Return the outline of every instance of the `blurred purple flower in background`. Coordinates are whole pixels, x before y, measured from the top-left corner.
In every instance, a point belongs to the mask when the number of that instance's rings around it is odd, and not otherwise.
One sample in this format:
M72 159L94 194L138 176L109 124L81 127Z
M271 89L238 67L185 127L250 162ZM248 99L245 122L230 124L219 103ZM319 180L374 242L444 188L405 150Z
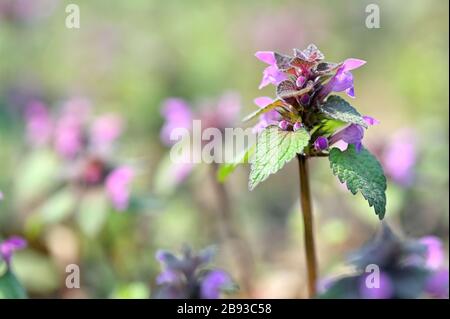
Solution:
M162 272L157 276L156 281L160 288L156 295L157 298L175 299L218 299L222 291L235 288L230 276L222 270L204 268L212 261L214 254L214 250L210 247L195 253L190 248L185 246L182 251L181 256L177 256L168 251L162 250L157 251L156 258L162 265Z
M39 101L32 101L26 106L25 115L26 127L27 139L30 144L36 146L41 146L49 142L52 136L53 130L53 121L46 105Z
M3 19L13 22L33 22L42 18L50 15L53 11L57 4L59 0L2 0L0 3L0 21Z
M214 270L207 273L203 280L201 284L201 294L202 298L207 299L219 299L221 291L223 287L228 286L232 284L231 278L229 274L221 270Z
M195 119L201 120L202 124L202 129L212 128L216 128L223 130L226 128L232 127L239 118L239 115L241 107L240 97L237 93L231 92L226 92L219 97L216 101L212 100L207 101L199 106L199 111Z
M21 237L17 236L13 236L9 238L0 243L0 256L2 260L4 260L8 267L10 267L11 260L13 255L15 251L25 248L27 244L26 240Z
M165 120L165 122L161 130L160 134L162 142L166 145L171 145L176 142L169 138L171 134L174 129L181 128L190 129L192 125L193 116L189 104L182 99L178 98L168 98L164 103L161 112Z
M200 103L194 108L181 98L170 98L164 101L161 112L165 121L160 132L160 137L163 144L169 146L175 144L178 140L169 138L173 131L178 128L186 129L191 132L194 119L200 121L201 129L216 128L222 131L226 128L234 127L234 123L239 119L239 114L241 107L240 96L233 92L226 92L215 100L207 100ZM170 161L170 169L163 170L165 177L162 179L170 179L177 185L185 180L189 175L194 167L194 165L190 160L191 156L195 155L190 154L179 154L186 157L186 158L177 162ZM181 135L176 137L181 140Z
M438 269L442 264L444 260L444 254L443 247L442 243L440 239L434 236L427 236L422 238L418 241L422 244L426 246L426 267L432 270Z
M393 284L389 276L385 272L380 272L379 283L378 281L379 286L369 288L366 281L371 279L367 277L371 274L362 274L360 282L360 290L361 298L366 299L388 299L392 297L394 293L394 289Z
M67 101L64 105L61 116L57 119L55 130L55 147L57 151L62 157L69 158L75 157L84 146L83 126L87 120L90 113L90 105L89 101L83 98L74 98Z
M91 142L94 147L108 148L121 134L123 130L123 120L118 114L110 114L102 115L96 118L91 128Z
M123 166L115 169L106 177L105 185L107 193L115 208L119 211L125 211L128 207L130 195L130 183L133 181L134 173L132 169L128 167Z
M427 236L417 240L403 240L393 233L385 223L382 230L373 241L369 242L353 254L349 262L356 267L356 273L341 277L328 284L328 288L321 296L325 298L367 298L371 299L402 298L419 298L425 295L438 296L442 298L448 297L448 270L443 265L444 254L442 243L437 237ZM375 265L379 267L379 288L373 287L366 284L366 279L371 280L377 275L372 272L367 272L367 265Z
M416 137L413 131L409 129L404 129L395 133L392 138L383 151L381 158L382 163L386 173L393 181L403 186L409 186L412 184L414 177L414 167L416 163Z
M444 298L448 299L449 295L449 269L440 269L432 274L427 280L426 285L426 290L432 297L439 298Z

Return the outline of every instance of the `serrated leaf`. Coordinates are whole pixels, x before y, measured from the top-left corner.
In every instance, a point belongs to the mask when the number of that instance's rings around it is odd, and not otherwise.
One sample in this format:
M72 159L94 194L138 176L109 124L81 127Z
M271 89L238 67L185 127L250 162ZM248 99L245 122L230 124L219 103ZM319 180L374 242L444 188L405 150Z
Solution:
M257 146L253 145L239 154L233 161L232 163L225 163L221 165L220 166L217 172L217 179L218 181L223 183L227 179L230 174L234 172L238 165L246 163L248 163L250 158L254 152L256 147Z
M347 187L354 195L359 191L369 203L369 206L374 207L375 213L379 216L380 220L384 218L385 213L386 199L385 190L386 192L386 179L382 168L380 164L374 156L370 152L363 148L360 152L357 152L354 145L350 144L346 150L342 151L337 148L333 148L330 152L329 156L330 164L334 175L338 177L341 183L346 183Z
M23 299L27 298L25 290L16 277L9 269L4 274L0 276L0 299Z
M252 190L261 182L268 178L272 174L279 170L288 162L294 158L296 154L301 153L308 144L310 138L309 134L304 128L297 131L283 131L275 126L271 126L262 131L258 138L256 146L255 155L252 159L250 176L249 177L249 189Z
M364 120L360 113L354 108L346 101L338 96L330 95L326 101L320 108L323 113L327 116L333 119L340 120L347 123L357 124L367 128L367 125Z
M246 122L258 116L268 112L276 108L276 107L280 107L284 105L283 101L279 100L276 100L271 103L259 109L248 115L243 119L243 122Z

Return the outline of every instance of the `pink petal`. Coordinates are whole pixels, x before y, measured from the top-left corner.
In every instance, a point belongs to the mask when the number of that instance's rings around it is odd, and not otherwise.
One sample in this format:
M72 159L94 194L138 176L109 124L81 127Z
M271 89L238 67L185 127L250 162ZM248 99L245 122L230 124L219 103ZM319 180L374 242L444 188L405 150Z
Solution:
M270 51L259 51L255 53L256 58L257 58L261 61L266 63L270 65L272 65L276 64L276 60L275 57L274 52Z
M363 116L363 118L366 124L370 126L377 125L380 123L378 120L372 117L368 116Z
M254 99L254 103L259 107L262 108L272 103L272 99L270 97L262 96L263 97L258 97Z
M351 59L346 59L343 64L343 70L344 72L353 70L360 67L366 63L366 61L358 59L350 58Z

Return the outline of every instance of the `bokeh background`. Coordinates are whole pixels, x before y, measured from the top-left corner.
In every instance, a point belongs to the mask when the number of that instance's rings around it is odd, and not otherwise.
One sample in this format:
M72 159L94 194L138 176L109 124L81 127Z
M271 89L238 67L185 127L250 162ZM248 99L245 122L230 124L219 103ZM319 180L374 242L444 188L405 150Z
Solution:
M264 64L253 57L257 50L273 50L290 54L293 47L302 48L314 42L330 61L341 61L349 57L364 59L368 64L354 72L356 97L353 103L361 112L379 119L381 123L367 131L364 144L380 159L388 173L392 157L404 160L405 172L399 173L393 167L389 179L386 221L397 231L407 237L438 236L443 242L448 257L448 150L448 22L448 2L440 0L364 1L152 1L0 0L0 186L3 196L0 206L0 236L21 235L27 239L28 247L15 255L13 267L31 297L82 298L148 298L155 289L155 278L161 268L154 256L157 249L177 250L185 243L196 249L215 244L219 251L214 264L229 271L235 279L243 278L252 289L233 295L272 298L304 297L306 292L301 216L299 211L297 169L295 160L250 193L247 188L248 166L239 167L222 188L217 186L208 164L196 165L184 179L176 179L167 161L168 147L161 142L160 131L164 121L160 110L165 98L178 96L197 106L207 98L214 102L225 92L235 92L240 95L241 117L254 110L253 98L273 94L273 87L257 90ZM380 226L379 220L360 195L354 196L341 187L329 170L327 159L316 159L310 164L320 273L323 278L343 272L346 255L371 238ZM81 160L66 159L49 143L38 143L29 122L31 103L43 104L57 121L71 105L75 105L72 118L83 119L89 128L106 114L121 134L99 162L87 155ZM79 182L79 176L85 173L83 167L130 166L134 172L130 205L122 213L107 201L102 182ZM223 205L228 205L238 235L239 246L246 247L247 268L243 271L232 244L216 235ZM70 263L81 265L81 289L65 288L65 266ZM79 4L81 12L81 29L67 29L65 7L70 3ZM379 4L381 17L379 29L367 29L365 7L370 3Z

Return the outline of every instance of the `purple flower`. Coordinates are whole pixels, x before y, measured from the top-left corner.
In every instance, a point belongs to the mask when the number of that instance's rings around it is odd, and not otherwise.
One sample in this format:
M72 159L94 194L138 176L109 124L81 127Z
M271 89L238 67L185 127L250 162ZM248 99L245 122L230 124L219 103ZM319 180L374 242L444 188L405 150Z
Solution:
M4 195L3 192L0 191L0 201L4 199Z
M119 115L115 114L107 114L101 116L95 120L92 126L91 131L91 141L95 147L107 147L112 143L121 135L123 128L123 123L122 119Z
M76 116L68 115L59 119L56 126L55 146L58 153L62 156L67 158L71 158L75 156L81 150L82 146L82 124Z
M353 144L357 152L361 151L362 147L362 140L364 136L364 129L362 126L355 124L350 124L350 125L331 136L329 140L329 145L332 145L339 141L343 141L348 144ZM379 121L371 117L367 116L362 116L367 125L372 126L370 125L375 125L379 123Z
M383 165L389 177L395 182L403 186L407 186L411 184L413 180L414 168L416 161L416 154L415 135L409 130L402 130L395 134L383 153L382 157Z
M263 71L263 78L258 88L261 89L269 84L277 85L288 78L283 72L278 69L275 57L274 52L268 51L259 51L254 54L259 60L270 65Z
M257 134L258 134L267 127L271 125L278 125L279 122L281 118L280 114L276 111L275 110L271 110L271 111L265 113L260 116L259 121L253 128L253 132ZM258 107L263 108L273 102L271 98L267 97L259 97L254 99L254 102Z
M330 145L332 145L338 141L342 140L348 144L354 144L356 149L359 153L362 147L362 143L361 142L364 136L364 129L360 125L354 124L352 124L331 136L329 142Z
M9 238L0 243L0 257L4 260L8 267L10 267L11 260L14 252L21 249L25 248L27 244L26 240L21 237L17 236L13 236Z
M342 91L346 91L347 95L354 98L354 89L353 76L350 71L360 67L366 63L366 61L358 59L351 58L344 61L341 67L340 66L336 73L322 89L320 93L320 97L324 98L333 91L338 92Z
M114 207L119 211L123 211L127 209L129 202L130 192L129 188L130 184L134 177L134 173L132 169L128 167L120 167L115 169L107 176L105 184L106 189L107 193L111 200Z
M160 136L163 143L168 146L172 145L175 141L171 140L170 136L173 130L179 128L183 128L190 129L192 125L192 121L193 117L190 107L184 100L177 98L168 98L164 103L161 113L165 119L165 122L162 128Z
M26 127L27 133L27 138L29 142L33 145L38 146L42 145L48 142L51 138L53 127L52 119L45 104L41 102L37 101L33 101L27 105L25 112Z
M215 270L208 272L201 284L201 298L206 299L219 299L221 290L226 286L232 284L232 281L228 273L220 270Z
M367 281L371 280L367 277L371 274L368 274L361 276L360 289L360 294L363 299L388 299L392 297L394 290L393 284L391 280L387 274L380 272L379 281L379 286L372 287Z
M318 151L322 151L327 149L328 147L328 142L327 138L323 136L319 136L315 141L314 144L314 148Z
M442 269L433 273L427 280L425 288L426 292L432 296L436 298L448 298L449 294L449 269Z
M427 268L434 270L440 268L444 260L444 254L441 240L434 236L425 236L418 241L426 247L426 258L425 262Z

